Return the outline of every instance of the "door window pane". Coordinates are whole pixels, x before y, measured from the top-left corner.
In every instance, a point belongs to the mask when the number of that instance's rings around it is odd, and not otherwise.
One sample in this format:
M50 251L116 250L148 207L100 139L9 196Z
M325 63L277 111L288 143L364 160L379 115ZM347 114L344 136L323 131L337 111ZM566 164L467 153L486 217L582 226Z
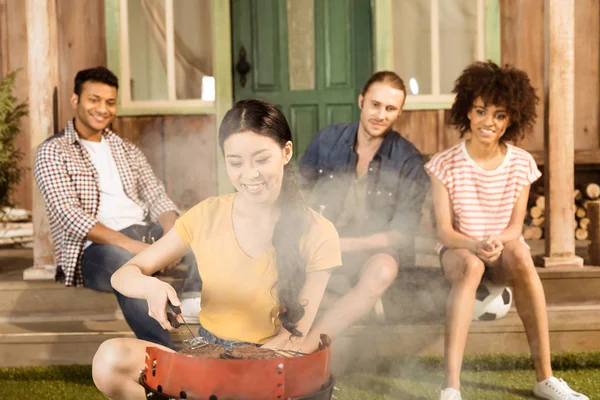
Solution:
M290 90L315 90L315 31L314 8L314 0L287 0L288 38L289 78Z

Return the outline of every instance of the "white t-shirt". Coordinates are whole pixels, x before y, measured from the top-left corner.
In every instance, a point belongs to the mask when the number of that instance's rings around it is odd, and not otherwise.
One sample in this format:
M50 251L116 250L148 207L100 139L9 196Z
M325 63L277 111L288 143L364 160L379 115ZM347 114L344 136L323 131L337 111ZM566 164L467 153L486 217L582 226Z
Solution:
M125 194L120 176L108 142L102 137L101 142L95 142L81 139L78 139L87 151L98 175L98 181L100 197L98 210L96 218L100 223L113 230L118 231L135 224L144 224L145 213L143 209ZM84 248L88 247L93 242L87 241Z

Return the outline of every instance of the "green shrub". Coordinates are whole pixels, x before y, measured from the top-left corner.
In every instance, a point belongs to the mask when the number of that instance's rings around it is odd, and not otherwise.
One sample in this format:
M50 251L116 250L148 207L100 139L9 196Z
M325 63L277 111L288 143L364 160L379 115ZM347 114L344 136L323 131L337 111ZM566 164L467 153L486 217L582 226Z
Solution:
M0 213L3 207L9 206L13 206L10 197L11 193L19 182L24 169L21 164L24 154L15 147L15 139L19 134L21 129L20 124L21 118L28 114L28 107L26 102L18 103L16 98L13 94L16 71L10 73L0 81Z

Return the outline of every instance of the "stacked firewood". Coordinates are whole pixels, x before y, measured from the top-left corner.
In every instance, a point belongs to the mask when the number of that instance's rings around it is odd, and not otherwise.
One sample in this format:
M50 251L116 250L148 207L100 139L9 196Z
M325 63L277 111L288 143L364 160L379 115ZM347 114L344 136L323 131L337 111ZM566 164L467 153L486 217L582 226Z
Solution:
M16 244L25 245L31 244L33 240L33 225L31 221L31 213L25 209L4 208L0 210L0 245L12 245Z
M588 208L591 201L600 199L600 185L593 183L588 183L580 189L575 189L573 193L574 209L573 225L574 235L576 240L584 240L588 239L588 228L590 221L588 214ZM532 189L528 203L527 213L524 223L523 235L525 239L540 239L544 238L545 217L545 203L544 188L539 186Z

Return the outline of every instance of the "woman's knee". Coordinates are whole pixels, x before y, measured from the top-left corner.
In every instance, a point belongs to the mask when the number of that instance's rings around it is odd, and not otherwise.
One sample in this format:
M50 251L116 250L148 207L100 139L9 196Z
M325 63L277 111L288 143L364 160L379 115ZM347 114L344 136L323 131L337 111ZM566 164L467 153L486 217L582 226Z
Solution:
M362 275L360 279L362 285L371 293L377 295L381 296L395 280L398 274L398 263L391 255L385 254L378 254L367 261Z
M111 339L102 343L98 349L92 361L92 374L93 380L97 388L104 393L110 396L110 394L119 391L118 386L120 381L131 371L127 371L128 366L132 364L132 360L128 360L131 356L132 352L123 339Z
M502 256L502 263L504 268L514 277L523 277L531 274L536 273L534 264L531 256L530 249L525 244L516 240L505 244Z
M455 275L453 281L457 280L457 279L464 283L478 285L482 278L485 271L485 265L482 260L475 256L468 256L462 260L462 268L460 271L460 273Z

